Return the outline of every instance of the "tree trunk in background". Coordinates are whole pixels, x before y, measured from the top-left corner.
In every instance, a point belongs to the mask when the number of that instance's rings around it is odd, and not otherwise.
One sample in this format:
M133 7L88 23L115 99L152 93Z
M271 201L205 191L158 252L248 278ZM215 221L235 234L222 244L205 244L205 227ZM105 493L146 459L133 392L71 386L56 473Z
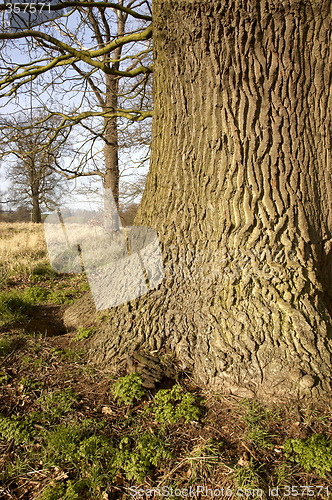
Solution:
M330 119L331 101L331 1L227 0L154 0L154 110L152 160L146 188L136 222L156 229L162 242L166 278L157 289L129 304L112 309L104 330L95 337L92 353L93 359L113 367L130 351L141 348L151 351L173 350L186 368L192 370L197 380L229 393L272 399L283 397L319 397L331 390L332 329L331 324L332 240L331 123Z
M116 117L109 119L105 118L104 123L104 135L103 135L105 142L104 150L105 160L105 167L104 188L107 189L111 188L116 205L118 206L119 200L119 175L118 152L118 142L117 119ZM114 112L118 106L117 100L118 92L118 83L113 75L106 75L106 105L103 111Z
M108 224L109 229L113 230L117 230L119 226L119 218L117 213L119 206L119 170L118 147L118 138L117 119L115 116L114 118L104 119L104 133L103 135L105 143L104 150L105 164L104 187L105 190L110 189L112 190L115 206L106 199L104 207L105 213L110 221ZM103 111L114 112L118 106L118 80L112 75L106 75L106 105Z
M41 214L39 199L39 192L38 187L34 186L32 186L32 202L33 206L32 213L32 222L37 223L42 223Z

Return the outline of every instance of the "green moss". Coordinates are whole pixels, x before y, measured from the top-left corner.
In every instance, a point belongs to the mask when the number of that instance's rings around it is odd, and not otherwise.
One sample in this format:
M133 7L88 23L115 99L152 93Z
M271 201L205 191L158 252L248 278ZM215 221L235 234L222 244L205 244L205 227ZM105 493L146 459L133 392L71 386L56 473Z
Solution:
M62 483L52 483L46 487L40 497L38 497L38 500L59 500L64 497L63 496L65 493L65 489L66 491L65 485Z
M96 333L96 329L94 328L80 328L74 338L74 340L79 341L81 341L89 338L92 336Z
M284 445L284 455L292 461L300 464L306 472L308 472L314 469L322 478L325 478L327 472L331 472L332 468L332 441L321 434L315 434L305 440L299 439L288 439Z
M41 368L43 364L43 359L34 357L33 356L25 355L26 356L22 356L21 361L22 365L27 367L28 366L30 370L34 369L37 370Z
M140 375L136 373L131 373L119 379L118 379L113 388L114 397L119 401L126 404L131 405L136 401L139 401L143 397L146 392L142 385L142 380Z
M147 431L136 439L132 439L128 437L123 438L120 442L114 457L114 467L123 471L125 474L128 480L142 481L151 470L151 466L156 466L163 460L171 457L170 452L166 449L163 441L151 431Z
M33 438L34 430L31 421L27 418L20 418L16 416L7 417L0 415L0 435L2 439L9 441L14 439L17 444L28 442Z
M40 391L43 389L44 385L44 383L42 381L38 380L34 380L30 378L25 378L25 377L20 380L20 384L21 384L24 391L26 393L33 391Z
M65 348L63 349L59 348L51 348L50 351L52 358L58 358L62 360L66 360L75 362L79 362L83 360L86 354L84 351L78 350L74 350L71 348Z
M168 389L160 390L155 396L152 404L148 410L154 413L155 419L159 422L165 425L169 423L175 424L181 420L188 423L199 419L201 411L197 404L197 399L192 393L185 393L179 385L174 385L171 390Z
M0 385L4 385L8 383L10 379L10 376L4 372L0 371ZM1 348L1 341L0 343L0 350Z
M62 467L75 465L79 460L79 454L78 450L81 442L84 436L84 430L78 425L66 425L60 424L44 433L45 449L45 463L49 466L58 466Z
M44 432L43 437L45 446L44 450L43 465L49 467L58 467L70 469L76 473L76 485L89 490L90 494L94 494L93 498L99 497L96 493L111 480L115 478L120 470L128 480L142 481L151 471L152 467L157 466L163 460L171 457L170 453L166 448L164 442L152 432L148 431L141 435L122 438L118 444L110 443L109 439L101 435L87 435L91 429L87 429L85 425L61 425ZM55 486L50 486L44 495L53 495L58 489L53 490ZM67 490L61 489L61 496ZM75 487L73 492L79 491Z

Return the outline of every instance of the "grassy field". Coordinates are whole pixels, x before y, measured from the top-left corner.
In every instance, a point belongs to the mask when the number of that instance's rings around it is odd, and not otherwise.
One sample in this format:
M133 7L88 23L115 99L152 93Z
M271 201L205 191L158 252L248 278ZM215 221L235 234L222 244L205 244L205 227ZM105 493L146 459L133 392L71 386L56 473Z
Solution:
M87 361L87 344L96 332L97 324L72 332L61 331L61 318L64 308L83 294L88 287L85 275L58 275L49 267L42 226L31 224L0 224L0 499L76 500L101 500L127 498L258 498L332 498L332 419L331 406L315 408L296 403L284 407L266 407L256 401L223 396L197 387L189 373L180 373L174 380L164 379L155 390L143 389L139 375L120 373L111 375Z
M5 285L8 280L12 277L16 279L23 279L33 271L37 265L44 265L48 263L46 244L44 236L43 226L39 224L27 223L0 223L0 274L1 284Z

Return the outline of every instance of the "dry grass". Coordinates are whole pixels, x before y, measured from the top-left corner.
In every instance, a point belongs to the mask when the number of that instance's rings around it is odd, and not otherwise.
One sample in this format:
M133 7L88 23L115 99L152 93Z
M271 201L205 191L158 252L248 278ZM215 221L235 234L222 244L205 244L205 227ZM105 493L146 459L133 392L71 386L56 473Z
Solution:
M37 264L49 262L46 245L44 232L44 228L42 224L28 223L8 223L0 222L0 282L4 283L10 278L16 278L23 277L30 273Z

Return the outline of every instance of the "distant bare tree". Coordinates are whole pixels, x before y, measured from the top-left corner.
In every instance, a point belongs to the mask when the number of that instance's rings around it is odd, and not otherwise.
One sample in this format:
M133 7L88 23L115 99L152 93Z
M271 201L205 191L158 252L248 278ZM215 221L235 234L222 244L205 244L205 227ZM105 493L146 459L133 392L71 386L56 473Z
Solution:
M32 208L32 222L41 223L41 208L53 209L59 202L65 188L63 176L57 171L63 162L63 157L69 152L69 146L65 136L58 136L56 141L49 144L49 138L58 124L59 120L56 116L47 122L41 123L44 113L36 112L28 119L23 113L18 117L4 120L0 123L1 129L0 159L6 162L6 176L10 183L7 193L7 201L15 205L21 205Z

